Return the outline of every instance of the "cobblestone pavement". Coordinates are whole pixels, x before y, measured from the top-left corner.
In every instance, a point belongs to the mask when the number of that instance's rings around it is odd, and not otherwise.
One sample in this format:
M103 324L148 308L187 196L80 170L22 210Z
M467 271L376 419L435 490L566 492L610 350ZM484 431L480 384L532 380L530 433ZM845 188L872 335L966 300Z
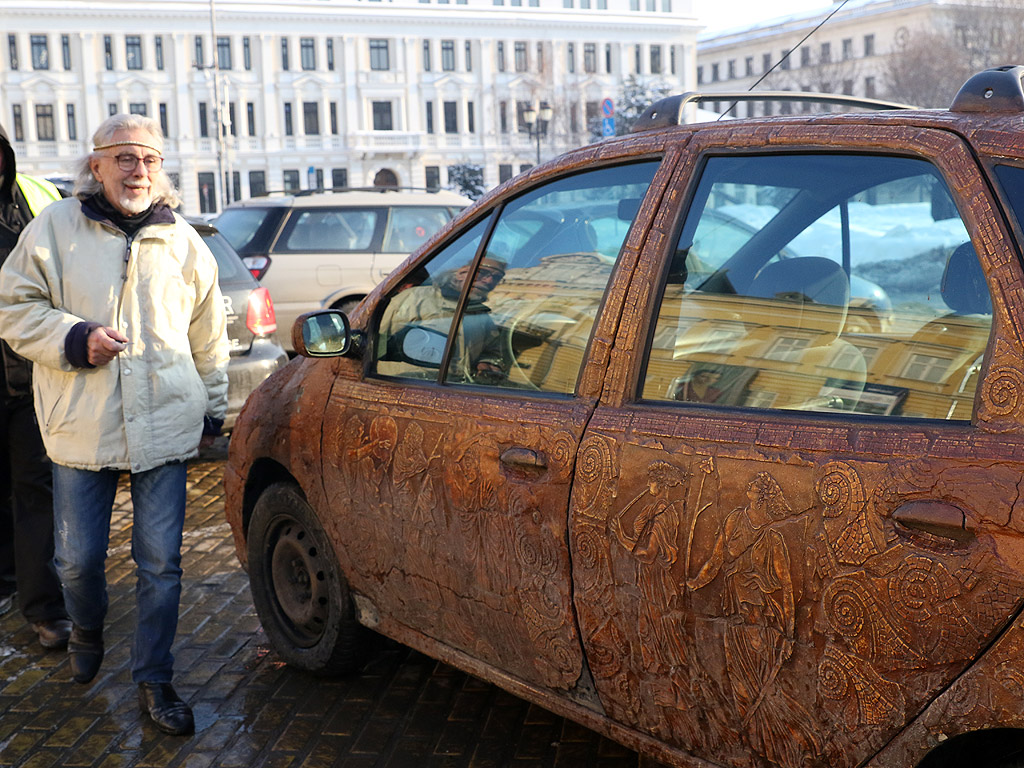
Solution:
M198 732L192 737L165 736L140 715L127 661L134 622L134 570L130 555L131 503L126 484L120 488L115 502L108 567L110 606L105 633L108 652L99 676L87 687L71 681L65 652L44 652L17 610L0 617L0 766L95 766L99 768L239 766L378 768L592 768L622 768L653 764L611 741L428 657L380 637L361 673L343 679L319 679L284 666L268 646L251 601L247 578L237 562L223 513L222 462L215 455L190 465L180 625L176 645L176 688L194 710Z

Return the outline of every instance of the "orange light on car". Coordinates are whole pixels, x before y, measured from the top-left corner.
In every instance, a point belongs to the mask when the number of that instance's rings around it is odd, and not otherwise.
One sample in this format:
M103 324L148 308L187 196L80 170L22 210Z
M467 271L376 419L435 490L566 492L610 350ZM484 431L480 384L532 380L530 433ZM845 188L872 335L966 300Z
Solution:
M270 294L266 287L261 286L250 293L248 303L246 326L254 335L260 336L269 334L275 331L277 327L275 312Z

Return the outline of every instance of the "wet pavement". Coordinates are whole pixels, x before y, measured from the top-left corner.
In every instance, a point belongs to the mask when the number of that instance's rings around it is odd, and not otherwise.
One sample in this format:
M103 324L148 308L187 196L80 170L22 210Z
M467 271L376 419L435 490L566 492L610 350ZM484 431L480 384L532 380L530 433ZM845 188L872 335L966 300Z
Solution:
M176 689L194 709L197 731L193 737L165 736L140 715L128 660L134 621L134 570L130 555L131 501L124 483L115 501L108 566L110 606L105 632L107 654L98 678L85 687L72 682L65 652L45 652L17 610L0 617L0 766L94 766L98 768L239 766L377 768L621 768L657 765L591 731L430 658L378 636L361 672L345 678L321 679L284 666L269 647L252 604L246 576L238 564L223 511L222 446L190 466L180 624L176 644Z

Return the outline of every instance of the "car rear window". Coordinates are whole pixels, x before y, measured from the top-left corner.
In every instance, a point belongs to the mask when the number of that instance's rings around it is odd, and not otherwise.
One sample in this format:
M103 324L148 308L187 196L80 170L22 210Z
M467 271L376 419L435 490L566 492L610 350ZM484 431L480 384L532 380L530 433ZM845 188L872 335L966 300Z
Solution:
M259 208L255 207L228 208L217 219L217 228L227 239L239 255L264 254L268 252L280 222L286 212L286 208L278 207Z
M246 279L250 274L238 256L232 248L224 236L216 232L201 232L204 241L213 254L218 264L220 280L233 282Z

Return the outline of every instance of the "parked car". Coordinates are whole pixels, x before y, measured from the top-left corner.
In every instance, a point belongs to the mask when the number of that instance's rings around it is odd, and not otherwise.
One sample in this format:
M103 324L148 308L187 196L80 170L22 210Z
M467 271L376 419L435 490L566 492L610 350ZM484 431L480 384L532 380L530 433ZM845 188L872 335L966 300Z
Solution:
M411 253L472 202L467 198L448 191L416 191L382 189L299 193L255 198L231 203L217 219L216 225L232 244L257 279L272 291L283 328L290 328L298 314L322 307L337 307L350 312L367 293ZM282 339L290 351L290 338Z
M223 235L213 226L199 219L189 219L217 259L219 274L219 283L227 311L228 333L230 345L228 408L224 426L224 432L230 432L247 398L255 388L289 359L278 339L274 306L268 289L258 284Z
M1024 228L1024 66L984 71L966 83L949 109L767 117L679 126L679 100L650 107L634 134L569 152L487 195L386 278L351 315L327 309L300 317L291 333L299 355L255 394L240 418L225 473L226 511L267 637L286 663L326 673L350 669L367 626L675 766L898 767L972 764L992 768L1021 764L1024 729L1024 499ZM886 322L859 322L850 279L879 288ZM719 238L708 233L741 204L761 211Z

